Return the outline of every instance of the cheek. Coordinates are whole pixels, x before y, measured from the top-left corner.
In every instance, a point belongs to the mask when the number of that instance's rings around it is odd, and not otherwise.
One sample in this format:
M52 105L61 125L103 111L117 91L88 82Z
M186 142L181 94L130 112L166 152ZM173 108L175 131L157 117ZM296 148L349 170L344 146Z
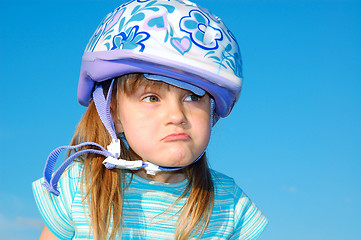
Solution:
M211 127L210 126L210 118L206 113L205 115L204 113L200 115L195 122L195 126L194 127L197 133L200 143L201 144L207 146L210 138Z
M150 122L148 121L140 120L142 121L135 121L130 123L132 124L124 124L124 133L129 145L139 156L139 152L136 151L143 151L145 150L154 148L154 144L156 143L157 137L157 133L159 132L155 126L151 126Z
M210 140L210 130L211 132L210 128L206 128L203 133L202 144L205 149L207 147Z

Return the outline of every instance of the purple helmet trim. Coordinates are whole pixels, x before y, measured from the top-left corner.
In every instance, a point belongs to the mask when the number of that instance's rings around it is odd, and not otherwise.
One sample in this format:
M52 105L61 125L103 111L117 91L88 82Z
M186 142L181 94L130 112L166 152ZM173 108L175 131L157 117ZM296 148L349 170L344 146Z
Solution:
M138 54L128 50L112 50L114 51L90 52L84 53L78 88L78 100L82 105L86 106L91 102L91 97L95 82L100 82L111 79L118 76L131 73L149 73L162 75L181 80L199 87L203 89L213 96L216 102L216 112L221 117L227 116L230 112L240 93L240 85L241 79L232 75L234 82L219 75L193 66L174 61L164 60L144 53Z
M161 81L180 88L191 91L192 92L197 95L201 96L205 95L205 91L203 89L188 83L172 78L160 75L154 74L149 74L145 73L144 75L147 79L157 81Z

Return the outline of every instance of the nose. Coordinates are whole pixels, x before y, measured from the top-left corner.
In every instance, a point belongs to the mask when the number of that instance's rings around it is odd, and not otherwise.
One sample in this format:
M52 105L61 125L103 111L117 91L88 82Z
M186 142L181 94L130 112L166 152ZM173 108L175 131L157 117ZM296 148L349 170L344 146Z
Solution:
M176 125L181 125L187 123L186 110L184 105L183 102L177 99L173 99L169 101L168 102L165 107L166 107L166 114L164 122L165 125L173 124Z

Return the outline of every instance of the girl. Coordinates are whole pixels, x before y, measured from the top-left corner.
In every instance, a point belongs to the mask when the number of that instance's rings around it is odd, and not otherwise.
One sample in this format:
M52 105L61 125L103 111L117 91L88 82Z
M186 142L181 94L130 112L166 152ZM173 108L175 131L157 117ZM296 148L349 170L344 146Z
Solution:
M231 178L208 168L205 152L211 133L211 129L218 119L229 114L241 91L241 61L238 46L234 37L219 18L192 2L179 0L133 0L122 5L106 16L88 43L83 58L78 88L78 101L88 107L75 132L70 146L59 147L49 154L44 171L44 177L33 184L35 199L46 225L39 239L248 239L256 239L266 226L267 220L261 212L235 183ZM54 173L54 167L59 154L63 149L68 149L68 157Z

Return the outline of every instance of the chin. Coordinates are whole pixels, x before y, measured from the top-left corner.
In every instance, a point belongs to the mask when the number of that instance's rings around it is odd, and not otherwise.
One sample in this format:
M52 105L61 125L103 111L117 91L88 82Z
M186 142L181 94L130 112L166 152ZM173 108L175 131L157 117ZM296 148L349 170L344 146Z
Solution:
M194 162L194 160L197 158L191 159L177 158L173 158L169 159L169 158L162 161L156 161L152 162L160 166L167 167L184 167L189 165Z
M193 154L186 153L182 152L176 152L171 154L167 155L170 156L172 156L165 161L163 161L163 162L171 167L182 167L190 165L197 157L193 156Z

